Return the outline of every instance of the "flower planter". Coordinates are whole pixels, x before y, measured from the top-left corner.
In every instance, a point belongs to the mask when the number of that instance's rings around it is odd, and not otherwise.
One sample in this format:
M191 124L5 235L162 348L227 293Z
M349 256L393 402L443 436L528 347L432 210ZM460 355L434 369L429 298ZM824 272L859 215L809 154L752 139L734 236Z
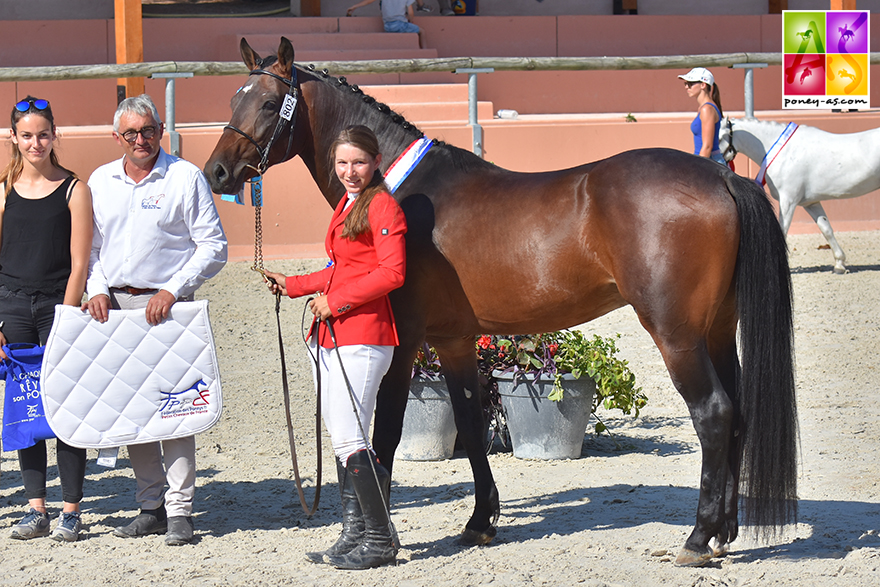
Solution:
M533 375L518 378L518 382L514 384L513 374L494 371L493 376L497 381L515 458L528 459L555 459L578 458L581 454L586 429L590 416L595 384L593 380L586 376L576 379L570 374L563 375L564 399L556 403L546 397L553 391L553 378L541 378L536 381Z
M431 461L448 459L452 457L457 432L450 398L444 379L440 376L431 378L416 377L412 380L406 409L403 422L402 436L396 452L396 457L404 460L417 461Z

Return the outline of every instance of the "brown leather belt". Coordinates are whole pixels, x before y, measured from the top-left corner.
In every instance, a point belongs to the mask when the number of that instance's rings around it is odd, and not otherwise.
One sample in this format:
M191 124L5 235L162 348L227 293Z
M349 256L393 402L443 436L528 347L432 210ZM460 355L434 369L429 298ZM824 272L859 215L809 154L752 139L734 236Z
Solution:
M123 286L121 287L110 287L111 290L124 292L130 295L141 295L149 293L154 293L159 290L155 288L137 288L129 286Z

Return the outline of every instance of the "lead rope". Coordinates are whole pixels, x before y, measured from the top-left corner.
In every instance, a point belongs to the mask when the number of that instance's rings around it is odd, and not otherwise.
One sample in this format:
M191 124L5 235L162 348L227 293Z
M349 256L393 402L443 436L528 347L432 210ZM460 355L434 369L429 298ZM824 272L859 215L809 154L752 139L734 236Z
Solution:
M322 479L322 458L321 435L321 400L320 391L317 395L316 410L316 455L317 459L316 486L313 504L309 507L306 500L299 471L295 440L290 408L290 395L280 319L280 306L281 296L280 292L276 294L275 310L281 366L281 373L287 430L296 487L302 508L306 516L310 517L316 512L319 502ZM255 238L254 263L251 269L261 274L263 278L269 280L265 273L262 251L262 227L261 218L262 196L262 177L258 176L255 180L251 181L252 201L255 211Z

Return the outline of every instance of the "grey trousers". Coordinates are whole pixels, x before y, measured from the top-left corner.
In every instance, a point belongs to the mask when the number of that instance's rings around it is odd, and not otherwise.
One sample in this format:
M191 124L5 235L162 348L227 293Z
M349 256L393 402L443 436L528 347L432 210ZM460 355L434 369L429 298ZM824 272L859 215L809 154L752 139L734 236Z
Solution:
M160 508L164 498L167 516L191 516L195 489L196 470L195 453L195 436L189 436L184 438L127 446L131 465L136 477L137 485L136 500L142 509L149 510ZM117 309L144 309L154 292L137 295L112 290L110 294L112 308ZM167 482L168 490L164 491Z

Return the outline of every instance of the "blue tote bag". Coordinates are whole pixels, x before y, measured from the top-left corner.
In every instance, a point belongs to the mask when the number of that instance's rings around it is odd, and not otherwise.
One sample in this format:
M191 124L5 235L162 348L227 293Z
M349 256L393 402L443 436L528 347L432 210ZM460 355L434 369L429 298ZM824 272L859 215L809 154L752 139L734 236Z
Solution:
M45 347L27 343L14 343L1 347L9 359L0 362L0 377L6 381L3 416L2 443L4 451L20 450L33 446L37 441L56 437L45 417L40 388L40 376L44 351Z

